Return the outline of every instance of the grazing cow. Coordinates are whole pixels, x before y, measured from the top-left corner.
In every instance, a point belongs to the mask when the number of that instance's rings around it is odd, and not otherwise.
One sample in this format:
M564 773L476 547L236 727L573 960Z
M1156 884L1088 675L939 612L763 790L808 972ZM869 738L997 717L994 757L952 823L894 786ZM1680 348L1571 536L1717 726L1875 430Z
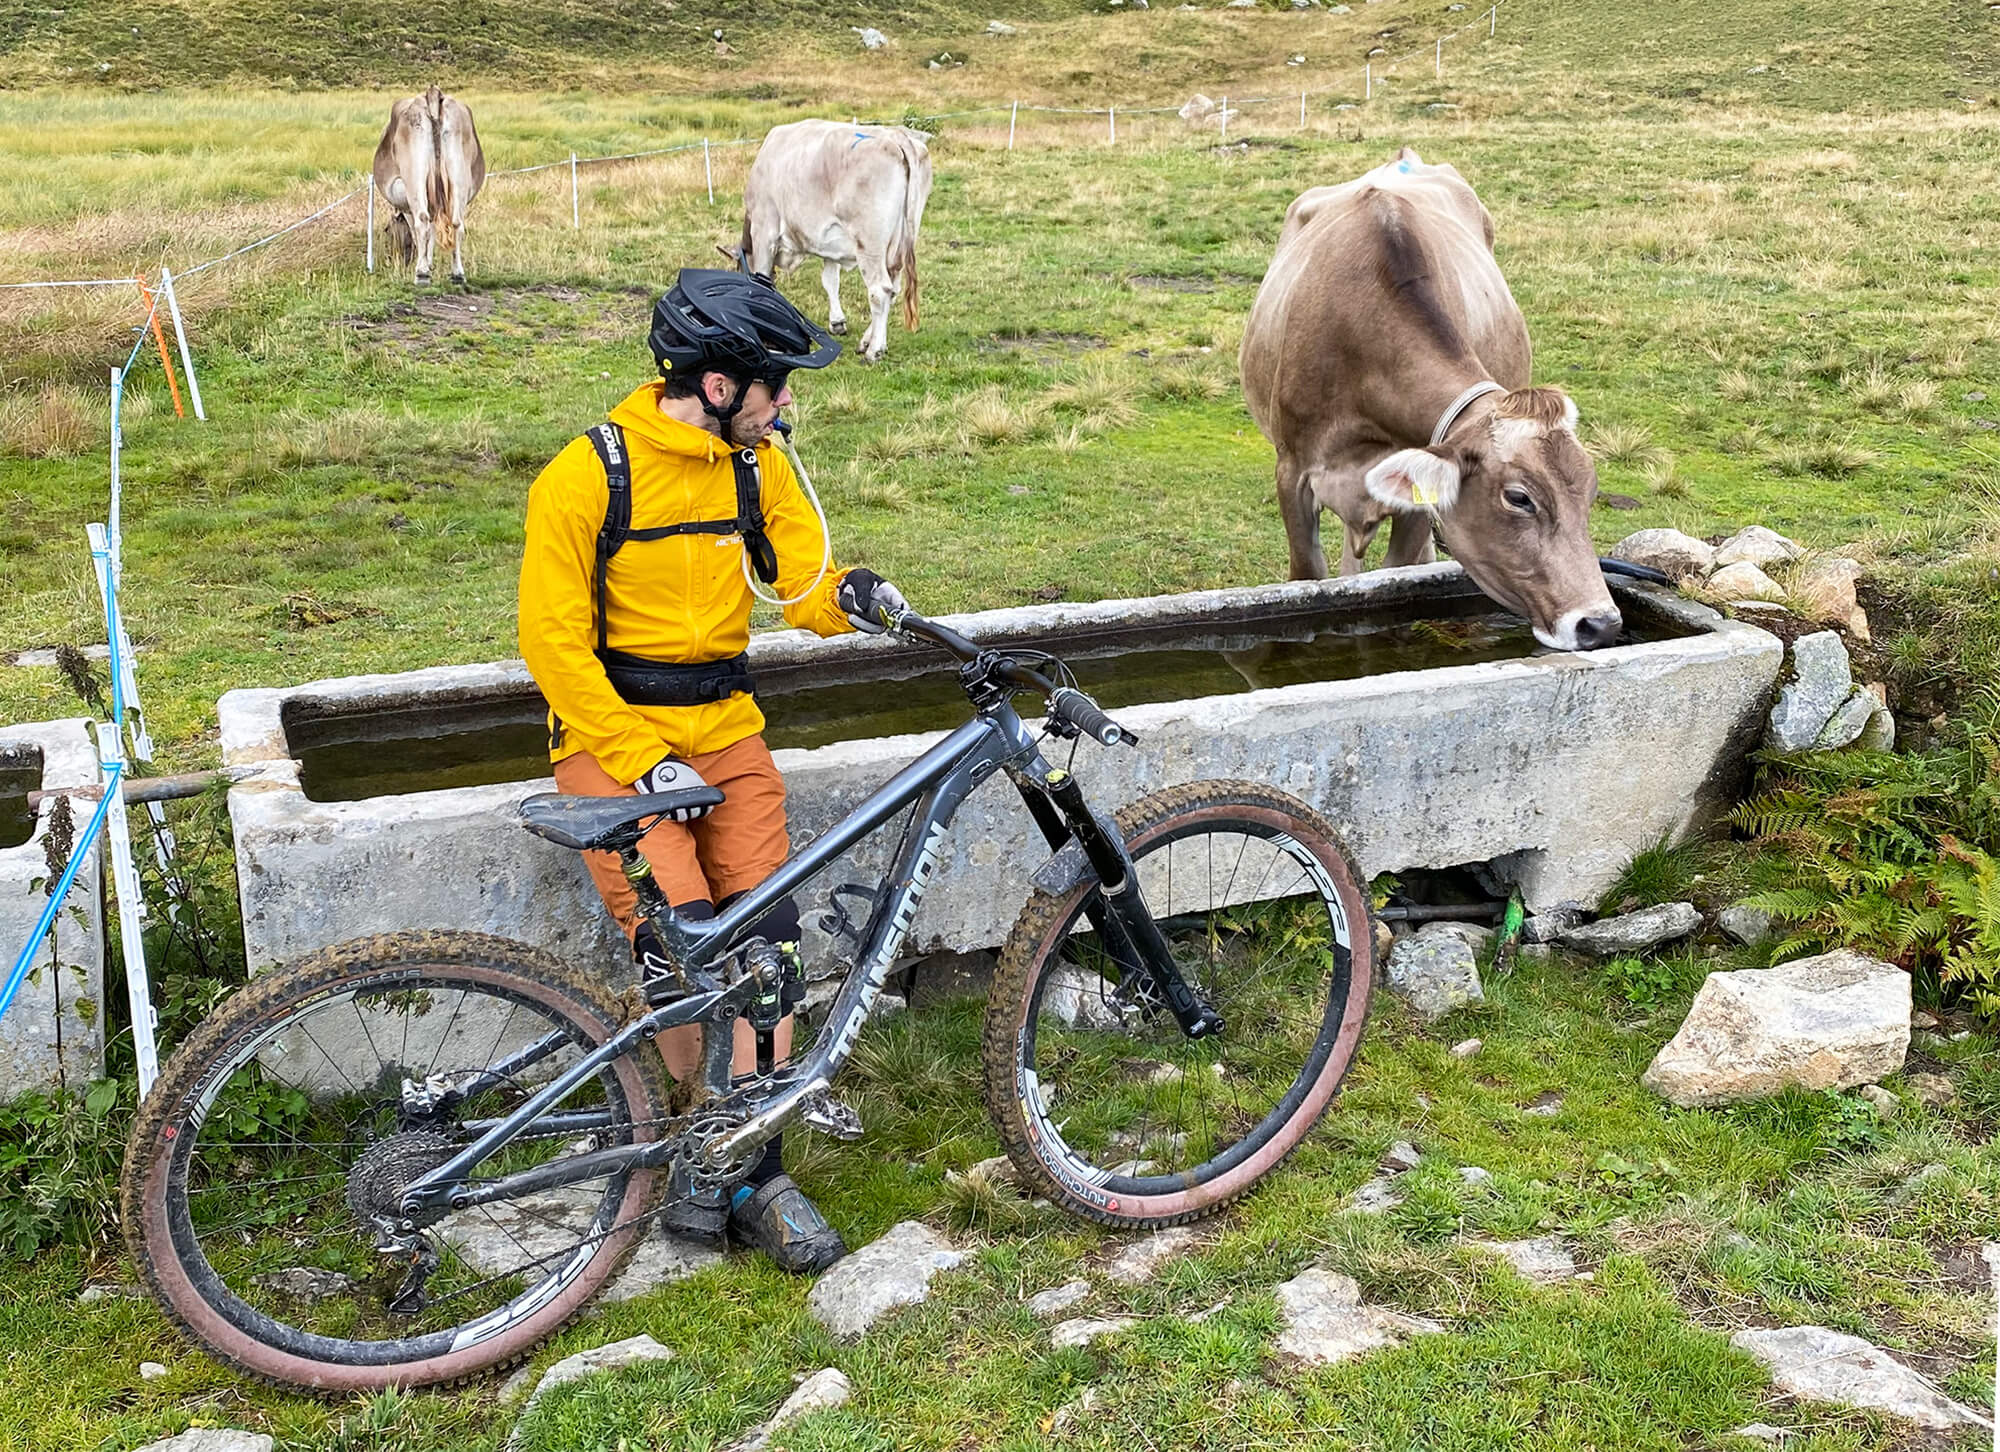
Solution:
M1277 450L1277 496L1289 540L1292 579L1326 576L1320 510L1331 509L1344 524L1341 573L1353 574L1383 520L1393 520L1386 564L1407 565L1433 560L1432 525L1480 589L1530 622L1539 641L1558 650L1589 648L1614 641L1623 623L1602 578L1587 525L1598 485L1593 463L1575 437L1576 407L1559 389L1529 386L1531 356L1526 324L1494 260L1492 218L1451 165L1429 165L1407 147L1398 158L1348 183L1306 191L1293 202L1246 326L1239 366L1248 409Z
M436 244L440 243L452 253L452 281L465 282L462 247L466 210L483 185L487 169L469 107L432 85L424 95L396 101L373 161L373 180L392 210L386 228L391 259L398 263L414 263L417 284L429 283Z
M741 269L769 277L810 257L822 259L821 279L829 300L830 328L844 334L847 322L838 297L841 268L859 269L867 289L871 320L860 350L872 362L885 353L889 309L900 288L907 328L914 331L918 322L917 236L933 177L924 135L904 127L848 125L826 120L807 120L776 126L767 135L750 170L745 192L745 216L739 245L721 248Z

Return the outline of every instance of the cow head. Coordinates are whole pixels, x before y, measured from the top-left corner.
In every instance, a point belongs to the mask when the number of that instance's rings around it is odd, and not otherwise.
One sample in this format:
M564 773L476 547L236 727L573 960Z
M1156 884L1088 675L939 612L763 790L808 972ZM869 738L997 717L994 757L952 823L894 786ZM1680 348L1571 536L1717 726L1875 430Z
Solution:
M1575 436L1576 406L1560 389L1530 388L1498 395L1483 416L1477 406L1434 448L1400 450L1377 463L1364 478L1369 494L1395 512L1433 511L1446 546L1482 591L1525 618L1542 644L1561 650L1587 649L1612 643L1623 623L1603 579L1587 524L1598 486L1594 465Z

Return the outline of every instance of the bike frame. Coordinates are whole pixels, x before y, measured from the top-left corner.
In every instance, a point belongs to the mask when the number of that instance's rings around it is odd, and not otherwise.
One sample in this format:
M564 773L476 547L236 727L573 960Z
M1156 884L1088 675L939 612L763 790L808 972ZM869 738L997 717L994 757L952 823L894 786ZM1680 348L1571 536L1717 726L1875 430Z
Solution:
M1105 866L1123 862L1123 844L1103 842L1102 824L1090 816L1067 773L1053 773L1041 757L1038 740L1004 699L985 708L890 779L839 822L717 917L693 922L666 911L652 923L690 978L716 982L705 970L729 955L759 919L914 802L918 805L863 937L861 948L835 996L824 1033L806 1060L768 1077L783 1085L741 1123L704 1146L702 1169L712 1172L743 1162L784 1128L811 1098L826 1091L843 1068L878 997L920 902L935 873L948 826L965 799L997 771L1008 770L1053 850L1078 835ZM674 1138L574 1155L472 1187L463 1182L476 1166L560 1103L604 1064L672 1028L699 1022L703 1036L702 1073L706 1094L720 1097L731 1092L735 1025L756 986L747 975L735 984L701 991L651 1010L593 1050L502 1120L477 1122L475 1143L407 1187L403 1213L412 1216L510 1198L633 1168L655 1167L676 1157L679 1146ZM515 1073L562 1046L553 1035L525 1048L482 1080ZM551 1117L576 1130L600 1121L586 1112ZM1117 871L1105 876L1127 887L1130 877Z

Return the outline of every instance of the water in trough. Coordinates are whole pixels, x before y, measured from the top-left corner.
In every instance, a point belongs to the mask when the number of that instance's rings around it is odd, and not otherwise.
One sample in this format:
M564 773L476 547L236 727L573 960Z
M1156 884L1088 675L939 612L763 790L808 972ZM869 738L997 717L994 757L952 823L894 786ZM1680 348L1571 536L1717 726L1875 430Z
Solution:
M1172 631L1151 627L1085 632L1039 643L1055 650L1105 709L1548 654L1523 621L1477 595L1425 602L1420 619L1404 613L1314 612ZM548 775L547 736L540 698L526 694L441 708L436 705L328 713L286 706L286 736L302 766L301 787L311 801L347 801L404 793L532 780ZM956 682L954 663L941 654L913 652L875 659L868 678L827 681L823 672L794 667L759 672L759 698L768 719L766 738L774 749L819 747L834 742L949 729L967 718L968 705ZM1630 612L1622 645L1691 633L1650 612Z

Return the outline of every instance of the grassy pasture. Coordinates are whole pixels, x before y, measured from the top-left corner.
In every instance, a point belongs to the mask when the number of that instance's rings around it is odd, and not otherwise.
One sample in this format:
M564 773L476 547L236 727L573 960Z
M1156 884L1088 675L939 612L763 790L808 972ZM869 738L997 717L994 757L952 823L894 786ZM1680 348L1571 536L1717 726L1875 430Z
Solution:
M1600 544L1654 523L1710 534L1761 521L1821 548L1861 541L1894 600L1877 621L1898 684L1989 679L2000 658L2000 262L2000 11L1965 0L1870 10L1822 1L1671 8L1516 1L1435 80L1429 38L1462 15L1396 0L1350 12L1089 14L1052 0L1003 12L1019 36L979 40L987 15L913 0L896 17L774 1L743 15L616 5L378 13L338 34L258 1L131 14L93 1L0 18L0 86L0 125L0 281L188 265L285 224L357 183L393 87L446 76L470 97L494 168L742 135L802 114L944 112L997 98L1134 105L1342 83L1378 43L1390 76L1367 109L1251 107L1225 152L1171 115L1070 118L1028 115L1009 154L1004 117L944 120L922 254L925 324L872 369L847 359L801 387L799 442L829 508L839 557L881 568L931 611L1252 583L1284 572L1267 447L1242 409L1233 351L1289 198L1412 146L1461 167L1496 216L1502 263L1532 325L1541 377L1575 393L1608 490L1637 504L1598 511ZM855 1241L913 1214L950 1222L977 1253L933 1303L851 1348L830 1343L805 1313L804 1288L746 1260L574 1326L542 1359L645 1329L681 1353L666 1368L552 1396L523 1434L527 1448L710 1448L769 1414L797 1372L838 1363L857 1383L855 1406L800 1425L793 1448L1247 1446L1493 1449L1723 1448L1752 1419L1795 1426L1809 1452L1930 1448L1903 1427L1777 1399L1723 1338L1736 1325L1812 1321L1875 1337L1963 1398L1992 1403L1990 1318L1971 1247L2000 1235L2000 1054L1983 1034L1925 1052L1961 1085L1960 1103L1878 1124L1841 1096L1802 1097L1720 1115L1667 1111L1634 1083L1712 961L1690 955L1611 974L1555 965L1497 983L1490 1005L1425 1029L1382 1011L1340 1114L1200 1252L1115 1306L1144 1318L1127 1339L1054 1354L1013 1303L1088 1268L1109 1247L1095 1232L943 1177L994 1151L973 1086L974 1016L951 1012L875 1035L859 1068L867 1141L808 1149L793 1166ZM648 294L733 233L747 149L721 149L709 207L698 153L583 172L582 228L570 229L566 171L494 180L474 209L466 292L361 274L359 206L187 286L209 425L174 420L155 361L141 364L127 424L127 609L165 770L213 762L214 699L225 688L510 656L521 502L541 462L644 376ZM265 1427L287 1448L495 1448L511 1424L488 1388L329 1406L250 1386L183 1348L145 1302L75 1303L80 1286L124 1274L113 1250L66 1247L9 1270L0 1294L0 1449L125 1448L194 1423ZM80 529L105 507L103 372L132 346L131 298L0 298L0 650L102 637ZM1317 1257L1357 1275L1369 1297L1444 1320L1454 1333L1349 1368L1301 1376L1271 1361L1272 1286ZM1451 1242L1561 1231L1597 1280L1535 1289ZM1386 1222L1337 1213L1391 1139L1414 1137L1432 1159ZM34 720L81 710L54 670L0 668L0 719ZM891 51L859 55L847 23L891 29ZM724 24L742 64L720 72L705 35ZM1058 1430L1053 1414L1090 1385L1102 1400ZM815 276L801 271L788 291L823 316ZM928 73L921 57L946 47L972 63ZM1458 1164L1492 1169L1490 1192L1461 1185ZM1524 1115L1546 1091L1565 1095L1555 1119ZM1471 1062L1444 1053L1471 1033L1488 1044Z

